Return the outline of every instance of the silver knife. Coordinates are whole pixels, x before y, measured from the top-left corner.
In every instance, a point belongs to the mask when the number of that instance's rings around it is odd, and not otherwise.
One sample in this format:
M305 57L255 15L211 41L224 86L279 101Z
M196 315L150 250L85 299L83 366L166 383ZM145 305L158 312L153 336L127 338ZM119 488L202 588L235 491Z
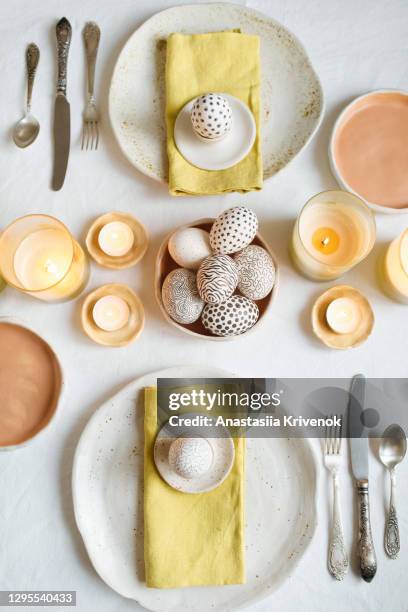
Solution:
M361 575L366 582L371 582L377 570L377 561L373 543L370 520L369 505L369 491L368 487L369 479L368 453L369 449L367 436L361 438L364 428L361 418L361 414L364 409L366 381L364 375L357 375L352 379L348 411L349 439L352 469L356 482L358 497L358 509L359 531L358 546Z
M70 106L66 97L67 77L67 65L69 48L71 40L72 30L70 23L64 16L57 24L56 28L58 68L57 91L54 112L54 164L52 182L52 188L55 190L60 190L64 182L68 162L70 145Z

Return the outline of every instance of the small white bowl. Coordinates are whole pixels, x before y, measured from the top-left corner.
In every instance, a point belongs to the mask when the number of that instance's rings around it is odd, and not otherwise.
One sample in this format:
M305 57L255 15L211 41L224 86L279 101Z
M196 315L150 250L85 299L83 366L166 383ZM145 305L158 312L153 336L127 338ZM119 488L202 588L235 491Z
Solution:
M235 446L230 434L226 428L222 426L191 427L182 425L171 427L167 422L160 430L156 438L154 449L154 459L157 469L164 480L173 488L184 493L195 494L211 491L223 483L229 474L233 465L235 457ZM169 453L171 445L177 438L186 437L198 437L202 437L210 444L213 457L212 464L208 471L201 475L194 478L185 478L177 473L171 466L169 460ZM183 417L190 417L197 416L197 414L184 414Z
M231 105L233 116L232 127L228 133L217 139L206 139L202 138L194 131L191 121L191 110L196 98L187 103L180 111L175 122L174 133L175 144L181 155L192 165L204 170L216 171L227 169L237 164L248 155L254 144L256 137L257 129L254 117L247 105L237 98L228 94L222 93L221 95L227 99ZM203 140L208 144L212 146L203 146Z
M342 110L333 127L328 150L329 160L332 172L340 186L344 189L356 195L361 198L377 213L390 214L408 214L408 205L404 208L393 208L381 205L367 200L359 193L352 189L352 188L345 180L341 174L335 159L334 149L337 133L347 115L354 105L358 104L363 100L379 94L399 94L404 96L408 96L408 92L403 90L393 89L378 89L359 96L353 100Z

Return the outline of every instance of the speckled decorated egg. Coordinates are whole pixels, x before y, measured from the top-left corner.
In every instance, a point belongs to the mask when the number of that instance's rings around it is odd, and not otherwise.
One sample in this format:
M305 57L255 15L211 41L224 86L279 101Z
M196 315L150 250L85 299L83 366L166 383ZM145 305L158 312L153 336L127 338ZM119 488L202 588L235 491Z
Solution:
M193 270L197 270L204 258L212 254L212 252L209 241L209 233L201 228L182 228L176 231L170 238L168 244L168 248L171 256L178 265L185 268Z
M275 281L275 268L274 263L270 255L261 246L253 245L249 245L233 257L238 267L239 280L238 281L238 288L241 293L248 298L254 300L258 300L262 299L268 295L272 289Z
M215 221L210 232L210 244L215 254L229 254L234 253L244 248L250 244L254 238L258 229L258 221L255 213L250 209L246 207L234 207L223 212Z
M238 269L237 265L232 258L226 255L213 255L204 259L197 272L197 285L199 294L206 303L217 304L223 302L231 296L237 287L238 279Z
M257 305L253 302L245 297L237 295L234 295L221 304L207 304L203 311L201 319L204 327L214 335L223 337L239 335L245 332L253 326L257 322L259 315L259 310Z
M207 93L195 99L191 112L191 119L194 131L199 137L208 141L216 141L221 139L230 131L232 124L232 110L228 100L219 94L211 93Z
M162 299L163 305L166 311L173 320L182 324L189 324L199 319L205 304L198 294L196 280L196 274L189 270L179 268L169 273L165 279L162 288Z

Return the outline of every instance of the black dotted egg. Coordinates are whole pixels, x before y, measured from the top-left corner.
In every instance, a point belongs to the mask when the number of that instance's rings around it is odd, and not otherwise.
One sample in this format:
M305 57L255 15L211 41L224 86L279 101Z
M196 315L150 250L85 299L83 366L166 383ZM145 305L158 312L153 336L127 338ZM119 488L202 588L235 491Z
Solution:
M237 295L234 295L221 304L207 304L204 309L201 318L203 324L206 329L214 335L223 337L234 336L242 334L255 325L259 317L259 310L257 305L253 302L245 297Z
M215 221L210 232L210 245L214 252L218 254L229 254L234 253L244 248L250 244L255 237L258 229L258 221L255 213L250 209L246 207L234 207L223 212Z
M238 267L232 258L226 255L213 255L205 258L198 269L197 276L197 284L199 295L205 302L214 304L223 302L231 296L237 287L238 279Z
M177 322L183 324L189 324L194 322L199 319L203 309L204 303L198 293L196 281L196 274L190 270L179 268L167 274L162 287L162 300L164 308L171 318Z
M230 131L232 123L232 109L227 99L215 93L207 93L197 98L194 103L191 112L191 119L194 130L203 138L212 140L220 138Z

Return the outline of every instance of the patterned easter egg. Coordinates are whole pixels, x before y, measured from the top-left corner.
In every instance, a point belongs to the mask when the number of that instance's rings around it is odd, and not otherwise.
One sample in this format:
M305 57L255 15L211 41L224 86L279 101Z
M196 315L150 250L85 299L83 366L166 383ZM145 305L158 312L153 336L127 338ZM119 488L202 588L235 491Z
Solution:
M179 268L169 273L165 279L162 288L162 301L166 311L172 319L181 324L189 324L199 319L205 304L198 294L196 282L196 274L189 270Z
M237 295L234 295L221 304L207 304L203 311L201 319L204 327L214 335L223 337L239 335L245 332L253 326L257 321L259 317L259 310L257 305L253 302L245 297Z
M234 207L223 212L215 221L210 232L210 244L215 254L229 254L237 252L250 244L254 238L258 229L258 221L254 212L250 209L246 207Z
M182 228L176 231L170 238L168 244L168 249L173 260L181 267L193 270L197 270L204 258L212 254L212 251L209 242L209 233L203 229L191 227L192 228Z
M214 141L219 140L225 136L230 130L232 125L232 110L228 100L219 94L211 93L207 93L195 99L191 112L191 119L194 131L202 138Z
M197 285L199 294L205 302L214 304L223 302L231 296L237 287L238 279L238 267L232 258L226 255L213 255L204 259L197 273Z
M265 249L256 245L249 245L233 257L238 267L239 280L238 281L238 288L241 293L248 298L254 300L259 300L267 296L272 289L275 281L275 267L272 259Z

